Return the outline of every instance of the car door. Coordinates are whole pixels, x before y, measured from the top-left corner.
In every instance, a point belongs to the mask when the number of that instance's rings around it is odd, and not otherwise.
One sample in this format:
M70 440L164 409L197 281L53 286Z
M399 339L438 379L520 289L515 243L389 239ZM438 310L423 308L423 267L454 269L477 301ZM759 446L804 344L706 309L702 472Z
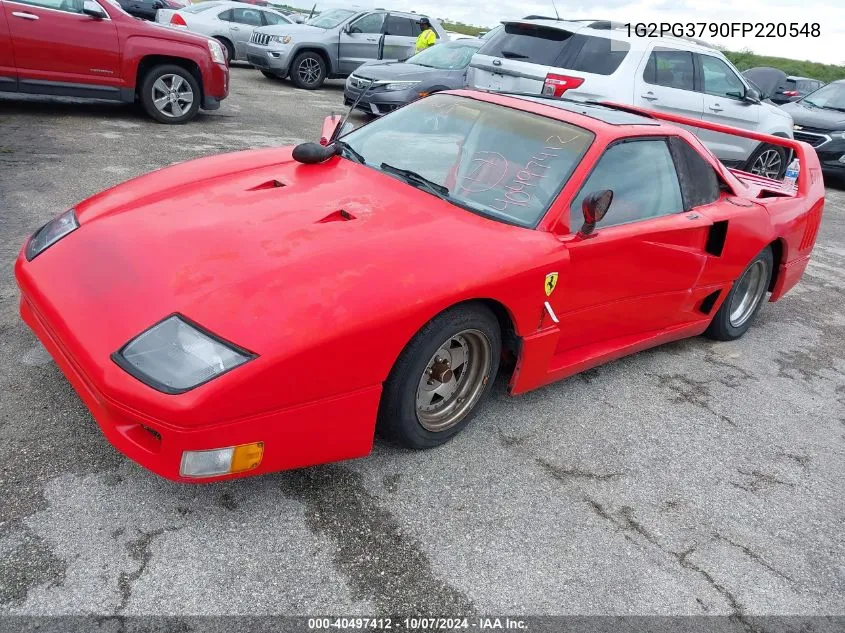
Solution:
M747 87L738 74L720 58L711 55L696 53L704 102L704 120L743 129L756 130L759 123L761 105L749 102L744 99ZM736 136L702 130L699 136L721 160L731 163L744 163L757 145L757 141Z
M703 95L695 90L695 67L693 53L689 51L653 46L642 61L635 75L633 103L639 106L671 114L699 119L703 117L704 100Z
M11 37L9 32L3 0L0 0L0 92L5 91L17 91L17 73L14 61Z
M261 10L250 6L233 8L228 21L230 39L235 49L235 57L239 59L246 59L246 47L254 29L264 25Z
M383 29L387 12L371 12L355 19L342 29L339 36L339 67L342 74L350 74L363 63L379 59L382 45Z
M12 42L19 79L19 89L24 92L119 99L123 81L120 75L119 60L119 47L117 29L110 18L96 19L82 13L83 0L2 0Z
M702 316L693 313L691 293L706 263L705 243L711 222L704 216L687 210L668 140L662 136L619 140L608 147L570 204L570 234L563 239L567 246L567 261L562 261L558 285L549 299L559 321L560 335L557 354L616 338L622 347L626 338L633 340L653 332L682 325ZM583 222L581 203L587 195L609 189L614 192L613 203L589 239L582 239L575 234Z
M384 32L384 43L381 58L387 60L404 60L414 55L417 38L421 32L419 22L408 17L390 13L387 17Z

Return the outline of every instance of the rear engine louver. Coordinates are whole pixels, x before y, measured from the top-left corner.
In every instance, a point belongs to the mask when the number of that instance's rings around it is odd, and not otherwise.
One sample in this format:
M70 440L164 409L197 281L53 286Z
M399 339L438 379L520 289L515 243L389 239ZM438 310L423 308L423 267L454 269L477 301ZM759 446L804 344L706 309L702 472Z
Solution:
M820 226L823 207L823 202L819 202L807 215L806 222L802 238L799 244L799 250L803 251L812 247L816 240Z
M348 221L356 219L357 217L346 211L341 209L332 213L317 221L317 223L341 222Z
M272 179L248 189L250 191L255 191L269 189L280 188L286 186L285 184L276 179Z

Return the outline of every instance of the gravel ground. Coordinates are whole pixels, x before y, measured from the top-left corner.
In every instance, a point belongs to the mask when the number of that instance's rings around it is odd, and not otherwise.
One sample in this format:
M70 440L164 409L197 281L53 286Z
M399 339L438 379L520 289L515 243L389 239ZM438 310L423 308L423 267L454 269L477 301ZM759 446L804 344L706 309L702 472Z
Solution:
M748 335L739 341L719 344L697 338L644 352L518 398L507 397L501 383L474 423L458 439L435 451L413 453L379 442L366 459L222 484L189 486L164 481L112 450L63 376L18 317L12 263L25 238L49 217L109 185L173 162L236 149L279 145L317 138L324 115L342 111L342 83L333 82L320 92L303 92L246 68L232 69L232 94L220 110L179 128L155 124L130 107L55 100L0 100L0 540L0 614L203 615L226 614L589 614L730 615L741 624L758 615L845 615L845 303L845 193L831 187L815 256L801 284L780 303L766 305Z

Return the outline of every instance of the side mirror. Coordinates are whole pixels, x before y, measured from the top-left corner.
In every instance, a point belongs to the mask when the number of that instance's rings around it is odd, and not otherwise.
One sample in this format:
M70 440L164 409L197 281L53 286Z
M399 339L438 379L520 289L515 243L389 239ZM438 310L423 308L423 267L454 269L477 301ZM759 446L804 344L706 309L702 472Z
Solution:
M589 194L582 202L582 211L584 218L584 223L578 233L578 237L585 238L593 236L593 232L597 223L601 221L607 212L613 200L613 190L604 190Z
M750 103L761 103L761 95L756 89L752 88L748 88L744 96L744 100Z
M82 13L97 20L101 20L108 17L104 9L98 3L93 0L84 0Z
M305 142L294 147L292 154L292 158L298 162L305 164L317 164L325 161L337 154L337 148L333 145L328 147L312 142Z

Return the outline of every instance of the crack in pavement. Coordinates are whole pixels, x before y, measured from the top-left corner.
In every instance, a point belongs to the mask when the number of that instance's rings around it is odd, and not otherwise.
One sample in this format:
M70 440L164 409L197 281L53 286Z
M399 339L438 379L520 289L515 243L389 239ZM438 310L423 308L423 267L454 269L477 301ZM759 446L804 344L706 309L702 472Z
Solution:
M605 481L618 479L625 476L625 472L596 473L576 468L565 468L554 464L542 458L536 458L535 462L554 478L563 483L569 483L574 480L583 479L598 481Z
M403 532L399 523L366 489L359 474L344 467L329 465L293 471L284 475L280 487L287 496L304 504L307 524L312 533L328 536L335 544L334 562L336 568L347 578L355 599L373 601L378 614L383 616L408 615L436 616L458 613L469 615L476 613L473 601L459 590L437 577L420 543Z
M646 374L658 380L658 384L666 387L674 394L670 400L675 403L687 403L707 411L715 417L736 429L737 425L729 416L718 412L711 406L710 401L711 396L710 385L715 380L728 387L736 388L737 384L720 379L697 380L681 374Z
M770 564L758 554L752 550L747 546L737 542L721 534L717 531L713 531L713 537L720 540L738 549L755 562L777 576L781 577L791 584L794 584L793 579Z
M751 477L751 481L746 484L729 481L728 483L733 486L742 490L755 494L759 492L778 485L790 487L795 487L793 483L781 480L771 474L755 469L749 472L738 468L737 472L746 476Z
M125 544L131 559L140 563L134 572L121 572L118 578L118 588L121 598L121 602L115 610L116 615L121 614L126 608L131 597L133 584L143 575L152 557L152 551L151 547L154 540L166 532L176 530L176 526L164 527L148 532L139 531L142 536Z
M749 622L745 613L745 608L733 593L715 579L707 570L690 560L690 556L694 553L697 545L693 545L682 552L675 552L663 546L654 534L647 529L635 516L633 508L629 506L622 506L617 514L613 513L594 499L588 496L583 499L599 517L612 524L617 530L621 531L624 537L632 542L636 542L629 533L633 532L639 535L649 543L663 553L676 561L682 568L693 571L702 577L719 594L723 597L733 612L728 618L738 623L749 633L758 633L757 629ZM704 602L697 600L702 606Z

